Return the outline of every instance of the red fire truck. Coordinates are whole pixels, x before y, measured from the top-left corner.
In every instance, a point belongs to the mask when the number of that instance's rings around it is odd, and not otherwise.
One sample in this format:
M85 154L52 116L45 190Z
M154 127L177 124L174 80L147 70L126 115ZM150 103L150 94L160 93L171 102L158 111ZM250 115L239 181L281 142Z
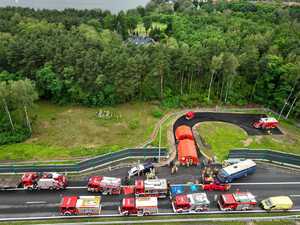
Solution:
M22 186L23 184L24 189L29 190L43 189L56 190L65 189L67 185L67 179L64 175L56 173L41 173L41 174L33 172L29 172L31 173L26 173L22 176L21 180Z
M262 118L258 121L254 123L253 122L253 127L259 129L259 128L262 129L272 129L277 127L279 123L278 122L275 118L269 117L265 117L267 118Z
M256 206L257 202L254 195L252 193L248 192L235 192L237 193L223 194L221 195L219 199L218 204L219 208L224 211L239 210L248 210L253 208Z
M167 197L168 191L168 184L166 179L149 179L145 180L136 180L135 183L135 195L138 196L151 196L160 198L164 198Z
M206 193L194 193L192 194L188 194L178 195L173 198L172 203L173 211L177 213L188 212L200 212L208 209L210 202L207 197Z
M61 202L60 205L60 211L61 215L67 216L76 215L99 215L101 211L101 197L99 196L67 196L63 197Z
M105 194L114 195L119 195L121 192L121 178L110 177L100 176L93 176L89 178L88 185L88 191L93 192L100 192L105 195Z
M128 198L124 198L120 207L119 206L119 211L121 215L139 215L137 216L149 215L158 213L158 202L157 197L137 197L135 198L132 197Z

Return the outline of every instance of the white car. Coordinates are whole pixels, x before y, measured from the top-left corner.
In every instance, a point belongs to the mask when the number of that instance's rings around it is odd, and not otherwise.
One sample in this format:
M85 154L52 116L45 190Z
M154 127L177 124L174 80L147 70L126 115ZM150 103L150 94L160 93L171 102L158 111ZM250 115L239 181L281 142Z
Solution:
M140 173L144 174L148 172L150 172L150 170L154 168L153 164L151 163L147 163L143 164L138 164L138 165L133 167L128 171L128 175L129 177L139 175Z

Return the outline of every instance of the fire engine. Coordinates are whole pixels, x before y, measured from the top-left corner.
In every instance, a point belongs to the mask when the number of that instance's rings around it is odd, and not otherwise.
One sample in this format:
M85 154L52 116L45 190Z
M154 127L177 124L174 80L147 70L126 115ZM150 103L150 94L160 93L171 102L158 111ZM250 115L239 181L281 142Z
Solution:
M88 191L93 192L100 192L105 195L107 194L114 195L119 195L121 192L121 178L108 177L102 176L93 176L89 178L88 185Z
M101 197L99 196L64 196L60 204L60 211L61 215L67 216L76 215L99 215L101 211Z
M279 123L278 122L275 118L271 117L267 117L265 118L261 118L260 120L253 123L253 127L259 129L257 128L266 129L272 129L277 127Z
M219 208L224 211L239 210L246 210L254 208L256 206L257 202L254 195L252 193L248 192L235 192L237 193L223 194L221 195L219 200L218 203Z
M30 173L25 173L22 177L21 182L24 188L24 189L28 190L43 189L56 190L65 189L67 185L67 180L65 176L61 174L55 173L43 173L39 174L39 173L32 172Z
M185 118L188 120L193 119L195 117L195 113L196 112L190 111L185 114Z
M167 197L168 191L168 184L166 179L150 179L146 180L136 180L135 183L135 195L138 196L152 196L160 198L164 198Z
M206 193L195 193L191 194L177 195L172 201L172 203L173 211L178 213L187 212L200 212L208 209L210 202L207 197Z
M124 198L122 201L121 207L119 207L119 211L121 215L130 215L135 214L139 216L155 214L158 213L158 202L157 197L139 197L133 198L135 197L131 197L129 198Z

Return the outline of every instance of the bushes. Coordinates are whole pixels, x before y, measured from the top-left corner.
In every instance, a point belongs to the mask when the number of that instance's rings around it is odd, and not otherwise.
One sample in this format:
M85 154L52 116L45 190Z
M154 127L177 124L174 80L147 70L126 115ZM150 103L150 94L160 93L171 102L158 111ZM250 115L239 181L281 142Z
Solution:
M24 129L19 129L14 132L1 132L0 135L0 145L8 144L13 143L18 143L23 141L30 137L30 135L29 131L23 130Z

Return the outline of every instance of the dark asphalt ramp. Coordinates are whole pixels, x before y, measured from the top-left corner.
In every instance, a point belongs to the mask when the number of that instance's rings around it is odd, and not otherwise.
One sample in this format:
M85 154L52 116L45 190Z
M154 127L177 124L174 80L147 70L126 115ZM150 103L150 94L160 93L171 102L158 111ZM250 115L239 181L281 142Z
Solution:
M252 114L230 113L226 113L204 112L196 112L194 118L190 120L187 120L184 115L177 120L174 125L174 133L176 129L176 128L181 125L187 125L191 127L192 127L196 124L201 122L212 121L217 121L230 123L234 124L238 126L246 131L248 135L269 135L268 131L266 130L261 129L257 129L252 126L253 123L257 121L261 118L263 117L267 117L267 115L265 114ZM273 129L271 129L271 133L275 135L281 135L283 134L278 127Z

